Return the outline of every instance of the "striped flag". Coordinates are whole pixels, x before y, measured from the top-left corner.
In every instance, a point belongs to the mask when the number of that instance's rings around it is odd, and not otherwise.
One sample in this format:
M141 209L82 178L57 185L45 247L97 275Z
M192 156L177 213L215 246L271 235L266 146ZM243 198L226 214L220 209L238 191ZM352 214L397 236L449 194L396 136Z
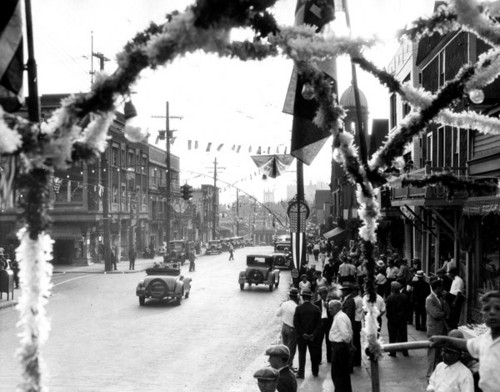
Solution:
M11 112L17 111L22 104L23 100L22 86L24 65L23 60L23 44L22 29L21 0L2 0L0 17L0 104L6 111Z
M307 100L302 95L302 90L305 83L302 77L294 67L285 100L283 111L293 115L291 154L305 164L310 165L313 161L331 134L329 130L323 130L319 128L312 122L318 109L318 103L315 99ZM334 20L334 0L298 0L295 15L295 25L306 24L311 25L316 27L318 33L325 25ZM326 60L317 64L321 70L332 79L336 87L336 65L335 60Z

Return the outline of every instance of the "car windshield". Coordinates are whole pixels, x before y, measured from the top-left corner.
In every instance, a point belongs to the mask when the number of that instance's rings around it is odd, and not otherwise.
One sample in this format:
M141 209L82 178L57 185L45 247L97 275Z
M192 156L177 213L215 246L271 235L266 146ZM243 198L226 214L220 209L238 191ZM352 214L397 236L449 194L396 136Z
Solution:
M177 251L179 250L183 250L184 248L184 244L182 243L171 243L171 247L172 249Z

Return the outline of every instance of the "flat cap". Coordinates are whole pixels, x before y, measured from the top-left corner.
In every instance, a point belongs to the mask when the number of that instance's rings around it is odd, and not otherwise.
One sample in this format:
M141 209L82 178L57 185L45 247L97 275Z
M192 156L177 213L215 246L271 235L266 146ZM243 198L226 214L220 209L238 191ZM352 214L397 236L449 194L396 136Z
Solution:
M269 367L265 367L258 370L254 373L254 378L256 378L259 380L275 381L278 380L279 376L279 371L273 368Z
M299 293L298 289L296 288L291 288L288 294L290 295L288 296L294 297L298 297Z
M265 354L271 356L275 356L283 358L289 358L290 354L289 348L285 345L281 344L277 344L279 345L274 345L269 347L266 351Z
M419 277L424 277L424 272L423 270L419 270L416 272L416 276Z
M396 281L392 282L391 283L391 289L398 290L400 290L402 287L400 283Z

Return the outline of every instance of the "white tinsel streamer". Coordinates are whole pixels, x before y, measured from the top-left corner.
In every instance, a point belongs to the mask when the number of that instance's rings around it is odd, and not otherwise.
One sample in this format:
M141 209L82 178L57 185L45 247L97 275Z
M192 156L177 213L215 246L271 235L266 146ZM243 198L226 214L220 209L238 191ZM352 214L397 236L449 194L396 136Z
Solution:
M441 124L444 124L461 128L468 128L476 130L484 134L500 135L500 119L483 115L473 111L459 113L455 113L447 109L441 111L434 121Z
M364 305L364 311L366 312L365 319L365 324L364 331L366 336L368 351L373 358L379 359L382 355L382 341L377 338L379 325L377 319L380 313L378 309L375 304L367 301Z
M42 232L36 240L32 240L27 229L23 228L17 234L20 244L16 251L16 257L20 265L19 278L20 276L21 293L17 307L20 317L18 324L20 341L20 347L16 353L23 368L23 378L22 391L47 391L42 375L43 360L40 355L40 349L48 339L50 328L50 322L46 316L45 306L50 295L51 287L52 266L48 261L52 259L52 247L53 241L50 236Z
M107 112L100 116L93 115L90 122L84 130L81 135L77 140L88 145L91 148L95 149L101 153L105 151L107 146L108 135L107 132L115 117L114 113L110 112Z
M489 51L480 55L477 63L475 67L475 74L469 79L465 85L466 87L466 91L483 88L494 81L500 73L500 49L493 49Z
M0 155L3 153L12 153L22 146L22 141L21 136L16 130L9 128L4 118L4 110L0 105L0 136L1 134L0 143Z
M377 201L376 196L377 198L378 189L372 189L371 184L365 182L365 187L371 190L372 197L365 196L359 185L356 191L357 200L360 206L358 210L358 213L363 222L362 226L359 230L360 235L365 241L369 241L373 243L377 243L376 232L380 209L379 203Z
M457 20L463 30L476 33L482 38L484 39L493 46L500 46L500 26L489 19L487 13L480 12L479 3L474 0L451 0L450 3L455 10L458 16ZM497 12L497 6L494 6L492 11Z
M137 143L141 142L147 138L148 134L147 130L145 130L142 128L138 126L132 126L127 124L124 129L123 131L127 140L131 141L132 142Z

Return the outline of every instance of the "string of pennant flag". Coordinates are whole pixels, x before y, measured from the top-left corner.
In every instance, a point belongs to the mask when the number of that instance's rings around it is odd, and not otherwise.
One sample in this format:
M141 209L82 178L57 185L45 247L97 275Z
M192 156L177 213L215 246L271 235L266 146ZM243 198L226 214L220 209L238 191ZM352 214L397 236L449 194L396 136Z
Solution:
M277 146L268 146L264 147L260 146L253 146L251 145L245 146L238 144L231 144L219 143L215 148L216 144L212 142L208 142L204 148L201 148L201 143L197 140L187 140L187 148L189 151L194 150L198 150L207 152L211 152L215 150L218 152L220 152L224 150L228 150L237 153L246 153L244 152L259 154L269 154L273 153L280 154L287 154L288 146L279 145Z

